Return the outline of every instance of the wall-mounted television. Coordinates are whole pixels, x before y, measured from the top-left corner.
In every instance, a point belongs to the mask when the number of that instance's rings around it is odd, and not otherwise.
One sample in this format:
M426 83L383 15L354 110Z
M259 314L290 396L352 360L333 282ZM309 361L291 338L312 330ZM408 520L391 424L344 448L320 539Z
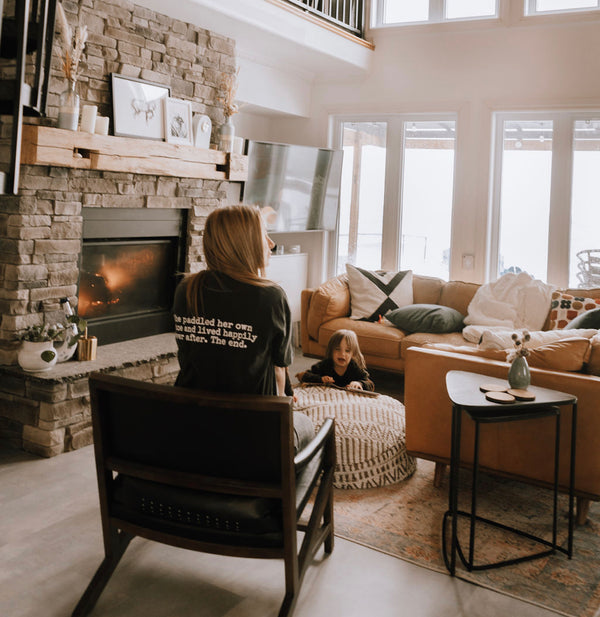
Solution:
M248 146L249 168L243 199L244 203L258 205L261 209L270 232L282 232L312 230L335 230L338 215L343 152L339 150L257 141L249 141Z

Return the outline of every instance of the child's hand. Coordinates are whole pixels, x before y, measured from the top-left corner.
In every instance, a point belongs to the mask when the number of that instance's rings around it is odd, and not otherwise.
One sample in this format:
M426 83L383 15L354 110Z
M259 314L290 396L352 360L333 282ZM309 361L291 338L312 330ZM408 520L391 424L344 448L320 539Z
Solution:
M334 381L333 377L329 376L322 376L321 381L322 379L322 383L327 384L334 383Z
M357 389L362 390L363 388L362 384L360 382L356 381L353 381L348 384L349 389L350 388L353 389Z

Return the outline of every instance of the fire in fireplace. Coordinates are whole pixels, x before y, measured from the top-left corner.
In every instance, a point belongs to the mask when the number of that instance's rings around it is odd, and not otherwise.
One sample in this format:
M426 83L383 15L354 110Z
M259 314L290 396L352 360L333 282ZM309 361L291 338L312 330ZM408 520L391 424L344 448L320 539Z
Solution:
M80 270L78 314L88 321L90 333L98 337L100 345L137 338L172 330L170 311L178 272L182 271L184 247L185 210L116 209L84 208L83 243Z

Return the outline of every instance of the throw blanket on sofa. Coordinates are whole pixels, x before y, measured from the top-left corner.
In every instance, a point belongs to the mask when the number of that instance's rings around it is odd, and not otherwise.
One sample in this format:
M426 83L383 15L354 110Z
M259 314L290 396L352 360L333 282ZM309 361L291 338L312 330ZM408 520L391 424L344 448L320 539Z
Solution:
M541 330L550 309L552 291L554 287L534 278L527 273L523 272L518 274L510 273L504 274L495 282L482 285L475 294L468 307L468 314L464 321L465 325L490 326L518 329Z
M479 344L480 349L490 349L500 350L513 348L513 341L511 337L515 330L502 327L478 326L468 326L463 329L463 337L468 341L474 343ZM526 345L531 349L557 341L572 337L579 338L591 338L598 335L598 330L592 329L572 329L560 330L541 331L530 331L531 339Z

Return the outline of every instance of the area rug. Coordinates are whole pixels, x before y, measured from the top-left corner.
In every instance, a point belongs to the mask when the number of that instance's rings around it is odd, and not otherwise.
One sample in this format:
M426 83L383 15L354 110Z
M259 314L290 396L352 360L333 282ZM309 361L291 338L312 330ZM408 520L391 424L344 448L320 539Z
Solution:
M335 534L340 537L439 572L447 573L441 552L443 512L448 508L448 477L439 489L433 486L434 463L418 459L417 471L412 477L393 485L372 489L335 491ZM457 559L457 577L571 617L594 617L600 610L600 504L592 503L587 524L575 527L573 560L561 553L507 567L469 573ZM542 537L551 539L552 521L552 491L482 474L478 494L478 514ZM540 545L534 545L524 538L479 525L477 529L475 549L475 565L539 551ZM567 496L559 496L559 543L566 547L568 501ZM468 511L469 473L461 472L461 491L459 507ZM468 546L467 524L459 524L459 537L464 547Z

